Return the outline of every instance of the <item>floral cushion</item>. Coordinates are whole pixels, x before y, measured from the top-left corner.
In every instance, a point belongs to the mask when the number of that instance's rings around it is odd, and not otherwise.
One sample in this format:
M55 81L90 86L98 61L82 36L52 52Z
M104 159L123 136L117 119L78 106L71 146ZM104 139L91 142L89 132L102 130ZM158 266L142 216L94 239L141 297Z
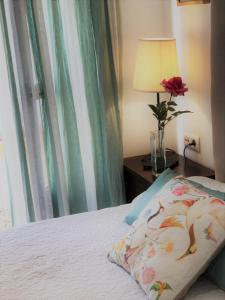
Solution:
M149 299L156 300L164 300L181 299L200 274L206 269L210 262L223 246L225 241L225 202L198 189L189 182L183 178L176 178L169 181L160 192L156 194L154 198L143 211L130 232L114 246L108 256L111 261L116 263L124 268L140 285L149 297Z

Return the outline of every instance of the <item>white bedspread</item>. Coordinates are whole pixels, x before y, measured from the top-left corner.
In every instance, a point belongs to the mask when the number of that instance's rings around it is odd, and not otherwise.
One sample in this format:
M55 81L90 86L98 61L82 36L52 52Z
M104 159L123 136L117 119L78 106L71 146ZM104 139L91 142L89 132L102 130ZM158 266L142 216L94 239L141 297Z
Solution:
M99 211L70 216L27 225L22 227L4 231L0 233L0 300L7 300L96 300L105 299L114 300L142 300L147 298L133 279L123 270L107 260L107 253L113 242L122 236L129 229L128 225L121 222L129 209L129 205L124 205L119 207L106 209ZM202 278L192 289L184 300L225 300L225 293L206 280Z

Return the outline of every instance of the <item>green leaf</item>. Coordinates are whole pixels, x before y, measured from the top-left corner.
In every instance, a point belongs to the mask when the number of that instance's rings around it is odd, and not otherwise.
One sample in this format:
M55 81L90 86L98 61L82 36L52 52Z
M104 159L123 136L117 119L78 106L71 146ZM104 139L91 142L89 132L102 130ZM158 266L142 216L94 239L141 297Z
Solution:
M194 113L188 110L183 110L185 111L178 111L181 113Z
M176 111L176 112L171 115L175 117L176 117L181 114L187 113L191 113L191 111L186 110L184 111Z
M161 120L166 120L167 116L167 111L165 111L162 115Z
M158 115L159 113L159 112L158 108L154 105L149 104L148 106L151 108L154 113Z
M159 284L155 284L151 286L150 291L152 290L157 292L160 291L160 285Z
M173 116L169 116L166 120L169 122L170 121L173 119Z
M190 111L186 110L184 111L178 111L172 114L173 116L177 117L179 115L186 113L193 113Z
M163 288L167 290L172 290L171 286L167 283L165 283L167 282L163 283Z
M166 107L166 105L167 101L163 101L159 103L159 107L162 108L162 107Z
M169 106L168 109L170 111L174 112L175 110L175 108Z
M177 106L177 103L173 101L168 101L167 103L170 107L172 105L173 106Z

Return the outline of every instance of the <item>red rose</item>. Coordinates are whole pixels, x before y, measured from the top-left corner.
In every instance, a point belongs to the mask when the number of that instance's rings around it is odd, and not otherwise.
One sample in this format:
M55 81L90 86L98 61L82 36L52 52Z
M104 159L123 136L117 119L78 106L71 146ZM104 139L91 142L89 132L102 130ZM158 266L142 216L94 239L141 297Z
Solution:
M161 83L161 84L165 89L167 92L171 93L171 95L175 97L180 95L184 96L185 92L189 91L188 90L185 83L182 82L182 78L180 77L173 77L168 80L166 80L164 79Z

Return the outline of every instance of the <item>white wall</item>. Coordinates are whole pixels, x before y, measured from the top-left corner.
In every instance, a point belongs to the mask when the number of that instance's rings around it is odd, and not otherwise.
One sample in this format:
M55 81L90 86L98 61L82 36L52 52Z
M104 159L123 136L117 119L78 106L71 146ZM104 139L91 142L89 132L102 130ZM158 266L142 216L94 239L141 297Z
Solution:
M185 133L190 133L195 134L200 137L201 152L198 154L192 151L188 151L188 156L192 159L199 162L204 165L213 168L214 166L212 143L212 125L211 116L210 93L210 8L210 4L183 6L177 7L175 1L172 1L172 20L174 35L176 37L177 41L178 54L181 74L184 78L189 87L189 91L185 97L181 97L179 101L181 109L182 108L188 109L194 112L192 115L186 115L177 119L177 149L180 154L183 150L183 137Z
M150 109L147 104L156 102L156 95L134 91L132 86L133 82L133 76L137 47L139 38L144 37L150 37L169 36L171 32L171 19L170 0L120 0L121 21L122 35L122 60L123 108L122 120L124 155L125 157L148 153L149 151L149 141L150 131L157 128Z
M189 88L188 94L178 100L180 108L191 109L194 113L191 115L180 116L176 121L171 122L166 131L167 141L167 146L181 153L183 150L183 134L188 133L200 136L201 150L200 155L188 150L187 154L190 158L212 168L214 165L212 147L211 112L210 101L210 5L196 5L177 7L175 0L120 0L122 40L123 112L122 117L123 135L124 157L148 153L149 151L149 134L150 130L156 129L156 123L152 116L151 112L147 105L149 103L155 103L156 99L154 94L145 93L134 91L132 87L133 73L138 42L138 38L143 37L175 36L177 40L178 52L181 76L183 77Z

